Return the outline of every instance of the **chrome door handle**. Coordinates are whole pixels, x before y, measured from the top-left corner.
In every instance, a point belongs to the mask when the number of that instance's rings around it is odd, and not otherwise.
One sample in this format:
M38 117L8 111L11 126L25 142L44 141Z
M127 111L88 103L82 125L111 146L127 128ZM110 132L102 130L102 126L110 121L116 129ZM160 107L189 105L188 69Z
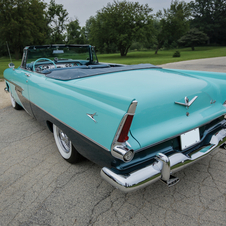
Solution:
M30 77L30 74L29 73L25 73L26 76L29 77Z

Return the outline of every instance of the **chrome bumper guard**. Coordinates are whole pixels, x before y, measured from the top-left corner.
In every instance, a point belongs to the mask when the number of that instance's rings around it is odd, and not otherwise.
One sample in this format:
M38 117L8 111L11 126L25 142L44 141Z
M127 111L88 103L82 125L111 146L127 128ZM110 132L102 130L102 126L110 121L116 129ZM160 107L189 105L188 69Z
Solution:
M133 191L144 187L160 179L164 182L169 186L176 184L180 180L170 174L178 171L211 153L214 150L226 141L226 129L221 129L220 131L213 135L210 141L209 145L206 146L199 149L194 152L189 154L189 156L181 153L177 153L167 156L164 154L160 153L155 157L156 161L152 164L143 168L125 175L118 174L114 173L111 169L104 167L101 171L101 176L108 182L115 187L125 192Z

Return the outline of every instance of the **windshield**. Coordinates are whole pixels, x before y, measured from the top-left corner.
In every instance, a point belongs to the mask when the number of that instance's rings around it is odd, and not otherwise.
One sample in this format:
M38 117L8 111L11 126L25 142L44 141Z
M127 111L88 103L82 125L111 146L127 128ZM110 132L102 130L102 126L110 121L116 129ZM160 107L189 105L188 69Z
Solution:
M90 46L86 45L87 46L74 46L70 45L58 46L54 45L56 46L45 46L29 47L27 51L27 56L26 63L30 63L40 58L46 58L52 60L62 61L69 60L76 60L80 61L89 62L91 61L90 56Z

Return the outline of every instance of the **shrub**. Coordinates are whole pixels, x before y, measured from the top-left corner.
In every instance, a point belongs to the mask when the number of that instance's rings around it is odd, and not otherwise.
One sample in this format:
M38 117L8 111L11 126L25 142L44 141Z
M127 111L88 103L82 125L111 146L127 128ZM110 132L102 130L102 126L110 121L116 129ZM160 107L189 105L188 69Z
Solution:
M142 49L142 44L139 42L133 42L131 46L130 45L130 50L138 50Z
M177 51L173 54L173 57L180 57L180 53L181 52Z

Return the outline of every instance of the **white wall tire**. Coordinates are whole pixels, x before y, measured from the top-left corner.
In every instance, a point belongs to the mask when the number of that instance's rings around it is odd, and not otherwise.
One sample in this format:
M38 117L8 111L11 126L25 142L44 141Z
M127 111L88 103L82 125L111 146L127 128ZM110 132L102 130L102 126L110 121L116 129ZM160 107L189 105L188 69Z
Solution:
M72 143L68 137L66 133L65 133L55 125L53 123L53 132L56 145L62 157L67 161L71 163L75 163L80 161L82 157L73 146Z
M17 103L12 95L11 91L10 94L10 98L12 106L14 109L19 110L24 109L18 104Z

